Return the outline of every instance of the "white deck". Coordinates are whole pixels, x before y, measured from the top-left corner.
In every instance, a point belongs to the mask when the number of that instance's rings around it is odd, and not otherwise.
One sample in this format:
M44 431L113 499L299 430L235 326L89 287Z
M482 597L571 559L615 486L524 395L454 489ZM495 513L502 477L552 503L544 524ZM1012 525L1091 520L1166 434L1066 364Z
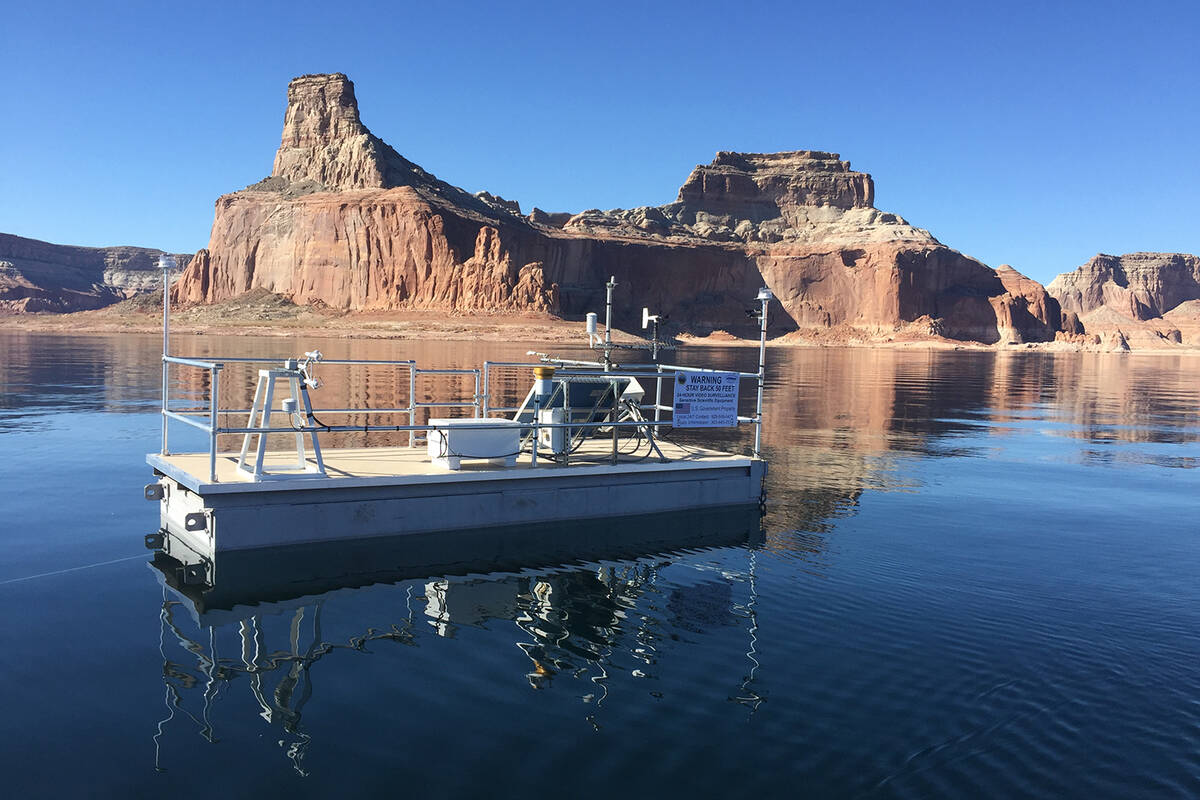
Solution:
M460 470L449 470L431 463L425 448L385 447L322 449L326 477L310 474L281 474L259 482L237 468L237 453L217 454L217 482L209 481L209 456L206 452L147 456L147 462L155 469L201 495L378 486L430 484L531 478L541 473L546 476L624 474L750 466L751 458L708 449L684 448L668 442L658 442L668 461L664 463L655 454L643 459L623 455L617 464L611 464L611 441L593 440L584 443L565 466L540 458L535 468L529 455L522 455L514 467L494 465L484 461L464 461ZM295 453L267 453L266 463L294 461ZM307 462L315 468L315 461L310 457Z

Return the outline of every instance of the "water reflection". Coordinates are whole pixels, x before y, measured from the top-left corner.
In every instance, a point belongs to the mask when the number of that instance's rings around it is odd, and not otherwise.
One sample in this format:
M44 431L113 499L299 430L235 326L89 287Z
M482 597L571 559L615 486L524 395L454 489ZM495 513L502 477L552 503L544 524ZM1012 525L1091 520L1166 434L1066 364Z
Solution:
M778 348L769 350L765 432L769 445L814 445L837 452L937 454L957 441L985 430L1003 433L1037 422L1057 434L1088 440L1163 443L1200 441L1196 410L1200 403L1200 358L1183 355L1092 354L1026 352ZM160 337L142 334L77 336L0 331L0 430L11 415L65 410L146 411L158 405ZM171 347L175 354L188 357L292 355L317 346L330 358L415 359L423 366L463 368L479 366L483 360L526 360L526 344L291 337L176 336ZM386 368L321 366L326 383L313 400L324 407L388 407L407 397L407 379ZM758 354L750 348L691 347L674 355L680 363L753 371ZM249 408L258 366L230 364L222 378L222 407ZM423 401L470 395L473 387L462 376L427 376L417 390ZM173 367L174 395L199 400L208 392L206 372ZM495 378L496 403L508 404L524 395L529 376L499 372ZM723 437L733 446L746 445L744 430ZM570 357L587 351L566 344L554 350ZM874 464L848 467L852 473L873 472Z
M535 691L575 690L591 723L609 695L612 672L655 680L664 640L673 643L673 659L688 659L689 633L702 636L724 628L737 629L747 666L726 678L731 700L756 708L761 699L755 690L757 635L755 559L763 538L758 510L730 509L713 512L639 516L529 529L404 536L339 545L221 554L216 563L214 585L188 585L181 564L159 553L150 564L163 589L159 636L166 711L154 736L158 769L166 768L160 749L164 737L183 728L216 743L221 725L242 726L246 720L222 718L215 710L221 699L245 693L298 774L306 775L305 755L319 732L304 725L304 710L320 693L313 688L321 660L375 652L382 644L437 648L469 631L494 631L525 657L512 673ZM384 622L350 621L351 634L331 635L323 630L323 618L332 606L345 621L362 586L377 592L364 617L376 615L380 607L396 609Z
M271 561L220 565L212 590L150 581L121 561L154 524L153 509L137 497L146 472L140 454L157 446L157 338L0 335L0 447L8 443L3 546L11 607L4 647L6 779L15 795L148 795L154 745L164 791L182 797L281 791L297 770L311 773L299 794L385 794L398 786L434 786L441 796L481 796L500 786L527 786L529 775L575 797L611 792L613 775L637 775L641 795L718 792L781 797L801 785L814 796L1082 796L1194 795L1200 655L1195 527L1200 360L1173 356L772 350L765 437L770 463L765 543L702 540L598 553L570 540L549 559L505 558L478 542L407 573L372 551L352 551L341 583L318 570L290 574ZM402 357L445 366L522 357L525 345L192 337L178 337L180 354L297 352L315 345L333 357ZM681 361L745 368L754 365L753 350L682 350ZM387 376L347 377L345 395L390 404ZM70 477L71 503L46 492ZM80 719L104 719L101 739Z

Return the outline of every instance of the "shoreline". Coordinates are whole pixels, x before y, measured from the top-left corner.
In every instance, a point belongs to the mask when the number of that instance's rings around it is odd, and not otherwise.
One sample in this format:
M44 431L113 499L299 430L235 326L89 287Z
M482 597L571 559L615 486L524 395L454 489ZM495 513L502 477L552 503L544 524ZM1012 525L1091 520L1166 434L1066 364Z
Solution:
M420 311L339 314L318 309L192 307L171 313L172 335L216 335L273 337L306 336L339 339L370 339L576 343L581 340L583 323L543 313L449 315L444 312ZM1124 353L1166 355L1200 355L1200 345L1164 343L1159 346L1141 347L1142 341L1131 341L1128 351L1106 345L1063 341L995 344L916 336L900 331L874 339L841 330L813 336L797 330L767 340L770 347L996 352L1037 352ZM129 334L161 334L161 313L110 308L64 314L0 314L0 331L94 335ZM683 333L675 338L679 345L705 347L758 347L758 339L742 338L720 330L701 336ZM614 342L641 341L641 337L614 328Z

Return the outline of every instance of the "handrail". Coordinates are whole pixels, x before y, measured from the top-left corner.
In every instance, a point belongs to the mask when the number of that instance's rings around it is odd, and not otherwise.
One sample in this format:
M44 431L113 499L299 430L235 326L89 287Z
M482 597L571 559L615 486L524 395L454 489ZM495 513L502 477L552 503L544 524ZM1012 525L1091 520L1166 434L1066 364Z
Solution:
M322 365L365 365L407 367L410 387L407 408L349 408L309 409L309 422L316 413L331 415L362 414L408 414L409 425L305 425L298 427L220 427L220 414L250 413L250 409L220 409L220 374L227 364L295 364L295 359L231 357L209 360L169 355L169 275L163 261L163 332L161 412L162 418L162 456L168 455L168 422L173 420L204 431L209 435L210 480L215 482L218 436L234 434L311 434L316 448L316 434L324 432L408 432L409 447L415 446L416 433L442 430L438 425L416 425L416 411L420 408L474 408L474 419L489 419L492 413L513 413L517 408L490 406L492 370L496 368L533 369L557 362L556 376L563 378L582 377L621 380L654 379L656 391L653 403L638 403L638 409L654 409L654 420L554 423L541 421L537 415L529 422L517 422L523 433L528 429L533 435L533 460L536 465L538 447L537 438L540 429L612 429L615 459L618 428L643 428L649 438L651 428L674 424L674 405L663 403L664 379L675 380L680 373L721 373L737 375L739 380L754 379L757 385L755 416L734 415L735 425L749 423L755 426L753 456L760 457L763 416L768 302L774 298L769 289L761 289L757 298L761 302L759 362L756 373L657 363L638 363L615 369L603 369L610 364L607 349L605 364L568 360L553 362L484 361L481 368L419 368L415 360L319 359ZM210 371L208 409L180 410L170 408L169 366L173 364ZM470 401L417 401L415 380L422 375L474 375L474 391ZM460 429L490 429L489 423L455 425ZM662 420L662 412L672 413L672 420ZM307 389L303 393L307 407Z
M319 363L323 365L392 365L396 366L407 365L415 365L415 360L386 360L364 359L334 359L322 357ZM240 357L223 357L220 361L228 363L255 364L281 364L296 357L262 358Z
M233 428L221 427L216 430L216 434L280 434L338 432L426 432L448 430L447 426L425 424L423 425L379 425L306 426L294 427L243 427ZM583 422L543 423L511 421L521 428L523 432L537 428L543 429L560 428L569 429L592 428L639 428L669 425L669 421L632 420L613 422L609 421L587 423ZM477 424L457 424L452 428L456 431L467 430L495 430L495 426L481 423Z
M194 418L170 410L162 412L164 416L169 418L199 429L206 432L211 432L210 425L200 422Z
M212 362L173 356L164 356L162 360L166 363L170 363L196 367L204 369L215 370L223 368L223 362ZM223 359L224 362L229 359Z
M580 362L560 361L564 366L555 370L555 377L585 376L589 377L602 376L640 378L653 378L655 382L655 398L653 404L641 404L641 409L654 409L654 423L661 424L664 410L674 415L674 406L663 403L663 379L670 375L673 380L681 372L728 373L736 374L740 380L754 380L756 384L756 404L754 416L735 416L736 424L749 423L755 428L753 453L757 458L761 451L763 390L765 379L765 352L768 302L774 297L768 289L762 289L757 299L761 302L761 309L757 316L760 321L760 350L759 367L756 373L657 363L628 365L609 371L604 371L602 365L593 370L572 369L566 365ZM485 361L483 367L483 385L481 402L482 416L487 417L493 413L512 413L519 408L495 407L490 406L492 367L527 369L546 366L548 362L509 362Z

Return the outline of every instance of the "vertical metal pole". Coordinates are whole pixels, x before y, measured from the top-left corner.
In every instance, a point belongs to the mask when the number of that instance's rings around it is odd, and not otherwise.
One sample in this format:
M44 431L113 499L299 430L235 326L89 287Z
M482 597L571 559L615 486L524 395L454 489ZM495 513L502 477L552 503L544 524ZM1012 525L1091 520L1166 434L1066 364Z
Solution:
M483 395L480 402L481 406L481 416L486 419L490 412L489 407L490 385L490 362L485 361L483 365Z
M216 465L217 447L217 436L219 405L219 385L220 365L210 370L210 387L211 391L210 404L210 452L209 456L210 478L211 483L217 483Z
M477 368L474 372L474 405L473 416L477 419L481 417L481 399L480 395L481 381L480 371Z
M169 354L169 290L170 286L169 275L170 261L167 256L163 255L159 259L159 265L162 271L163 291L163 334L162 357L161 401L162 420L161 441L161 455L168 455L168 418L166 414L168 407L168 394L169 366L166 360Z
M569 428L560 429L563 435L563 443L562 464L565 466L569 464L569 460L573 439L573 429ZM562 389L562 398L563 420L565 423L569 423L571 418L571 410L569 404L569 393L567 389L568 383L561 383Z
M655 422L661 421L662 393L663 388L662 373L662 367L660 363L657 367L656 389L655 410Z
M604 357L604 367L605 371L611 371L612 366L611 355L612 341L611 337L612 327L612 310L613 290L616 285L615 276L610 276L610 280L606 285L606 323Z
M409 361L409 427L415 426L416 422L416 407L415 403L416 377L416 370L415 361ZM415 447L415 440L416 430L409 430L409 448Z
M617 420L616 406L614 404L612 434L612 448L611 463L614 465L618 463L618 428L616 424Z
M538 462L539 426L539 420L541 405L540 398L535 397L534 404L534 409L532 421L531 450L531 466L537 467Z
M768 288L759 291L759 297L761 301L760 326L760 340L755 423L755 434L753 454L755 458L761 458L762 418L765 371L765 362L768 314L768 305L772 296Z

